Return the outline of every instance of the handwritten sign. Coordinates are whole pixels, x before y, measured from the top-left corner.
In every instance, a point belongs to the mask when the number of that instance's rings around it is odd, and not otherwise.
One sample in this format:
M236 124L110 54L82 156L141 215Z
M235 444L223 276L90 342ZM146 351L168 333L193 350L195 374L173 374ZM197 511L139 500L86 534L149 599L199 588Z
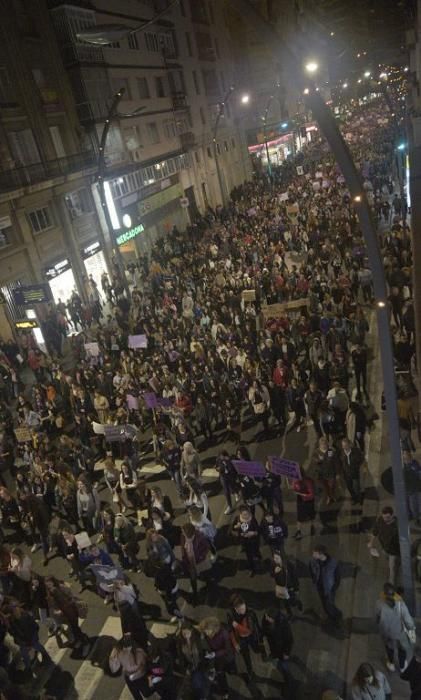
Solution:
M147 408L152 410L158 408L159 404L158 399L155 393L153 392L146 392L143 394L143 398L145 402Z
M238 473L243 475L255 478L264 478L266 474L265 466L260 462L255 461L239 460L233 460L232 463L234 467Z
M18 427L20 428L15 428L14 432L18 443L22 443L31 441L32 437L32 434L30 429L26 427Z
M137 335L129 335L128 340L128 344L129 348L134 349L142 349L147 348L148 343L147 342L147 336L144 334L141 334Z
M125 425L119 425L116 426L112 425L104 425L104 434L106 442L121 442L126 439L125 430Z
M271 464L272 472L277 475L282 476L296 480L301 480L301 473L299 464L296 462L288 460L283 458L271 456L269 459Z
M280 316L289 311L293 311L305 307L309 308L309 299L304 298L302 299L292 300L288 302L272 304L261 307L261 312L265 321L269 318L275 318Z
M296 169L297 175L303 175L304 173L303 166L297 166Z
M138 397L132 396L134 395L127 394L126 398L128 410L139 410L139 401Z

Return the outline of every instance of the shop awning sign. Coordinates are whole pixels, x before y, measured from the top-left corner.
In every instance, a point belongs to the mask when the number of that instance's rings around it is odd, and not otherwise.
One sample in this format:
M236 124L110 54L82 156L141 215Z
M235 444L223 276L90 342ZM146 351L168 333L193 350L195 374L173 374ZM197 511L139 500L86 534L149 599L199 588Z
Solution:
M36 284L32 285L20 286L12 290L12 293L15 304L19 306L31 306L38 303L47 303L51 301L51 291L48 284Z
M23 330L28 330L38 328L39 326L38 322L36 320L26 319L22 319L24 320L16 321L15 324L16 329Z
M141 234L144 230L144 224L140 224L136 226L129 229L118 236L117 235L116 241L117 245L121 246Z

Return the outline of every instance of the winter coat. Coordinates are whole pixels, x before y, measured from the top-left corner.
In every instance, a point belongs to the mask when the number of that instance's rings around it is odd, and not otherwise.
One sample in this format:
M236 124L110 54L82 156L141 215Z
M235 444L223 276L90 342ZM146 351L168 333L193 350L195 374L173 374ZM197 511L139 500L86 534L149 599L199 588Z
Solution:
M313 582L325 595L329 595L335 592L339 585L340 581L340 574L338 562L333 557L328 557L326 561L323 562L319 560L311 559L310 564L310 571Z
M352 700L386 700L386 698L391 692L390 686L384 674L376 670L374 674L379 686L377 688L374 684L366 685L362 688L355 685L352 688Z
M376 604L376 618L379 628L380 634L384 640L399 641L405 649L409 647L409 641L405 629L415 629L415 624L413 619L410 614L406 605L402 598L396 594L394 598L394 605L390 605L384 598L379 599Z

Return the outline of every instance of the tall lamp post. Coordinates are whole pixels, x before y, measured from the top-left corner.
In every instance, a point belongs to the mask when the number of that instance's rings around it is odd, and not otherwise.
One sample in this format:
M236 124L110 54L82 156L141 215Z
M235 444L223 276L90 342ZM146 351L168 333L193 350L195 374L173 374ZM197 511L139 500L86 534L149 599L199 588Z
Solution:
M123 284L128 298L130 294L124 267L124 261L119 247L115 240L115 230L111 218L107 203L105 188L106 162L105 155L107 140L112 120L118 117L122 118L135 116L145 108L143 106L135 110L129 114L118 114L118 106L123 97L126 89L123 86L115 95L108 110L101 135L97 165L97 177L100 195L101 205L112 246L116 252Z
M349 150L342 137L332 113L323 101L319 92L313 86L304 90L309 105L340 167L354 201L360 224L366 243L369 260L373 275L380 349L381 353L390 449L391 453L395 500L395 510L397 518L402 569L402 578L405 591L405 597L412 612L415 612L415 592L412 568L406 490L403 474L396 386L384 271L376 231L369 206L356 168ZM230 0L240 9L245 20L252 24L254 31L258 31L261 37L277 57L281 45L291 66L297 65L300 59L285 41L280 41L280 37L272 25L264 21L257 10L246 0ZM305 88L302 75L297 74L297 81ZM306 70L309 74L317 72L317 64L314 70Z
M225 181L223 178L218 156L219 156L217 138L218 131L221 119L225 116L225 108L232 95L235 90L235 86L231 85L227 91L222 101L217 104L218 111L214 125L212 136L213 148L213 154L215 161L217 175L219 188L223 205L225 205L227 200L227 194L225 185ZM250 96L244 93L241 97L241 103L244 105L248 104L250 100Z

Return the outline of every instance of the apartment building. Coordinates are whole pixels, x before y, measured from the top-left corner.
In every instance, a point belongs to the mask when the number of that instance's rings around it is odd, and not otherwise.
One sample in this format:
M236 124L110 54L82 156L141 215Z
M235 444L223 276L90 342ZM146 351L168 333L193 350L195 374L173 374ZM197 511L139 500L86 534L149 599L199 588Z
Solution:
M97 275L98 262L102 268L105 264L101 245L91 248L101 230L91 191L92 176L96 169L96 158L81 126L74 105L73 95L61 59L45 0L1 0L0 47L0 285L0 336L9 337L16 329L16 324L29 316L43 318L47 305L30 306L17 304L13 290L23 285L45 283L47 297L64 298L75 288L85 297L87 277L91 271ZM99 253L95 261L91 259L93 251Z
M214 0L180 0L179 4L145 30L133 31L166 6L166 2L139 0L99 0L94 3L80 2L66 3L55 0L50 3L51 15L60 45L63 59L73 90L79 119L89 138L93 149L98 151L105 122L110 115L109 108L114 95L122 93L117 112L111 119L105 150L105 196L109 222L104 228L104 235L112 246L118 245L126 260L151 246L158 237L169 233L174 224L181 227L209 206L217 206L232 188L250 176L250 166L241 127L237 120L235 91L226 103L214 145L214 131L217 115L234 78L231 50L222 4ZM86 40L86 33L98 27L107 41L112 39L116 24L128 31L108 45L93 45ZM95 184L93 194L100 210L100 193ZM215 154L219 165L218 175Z

